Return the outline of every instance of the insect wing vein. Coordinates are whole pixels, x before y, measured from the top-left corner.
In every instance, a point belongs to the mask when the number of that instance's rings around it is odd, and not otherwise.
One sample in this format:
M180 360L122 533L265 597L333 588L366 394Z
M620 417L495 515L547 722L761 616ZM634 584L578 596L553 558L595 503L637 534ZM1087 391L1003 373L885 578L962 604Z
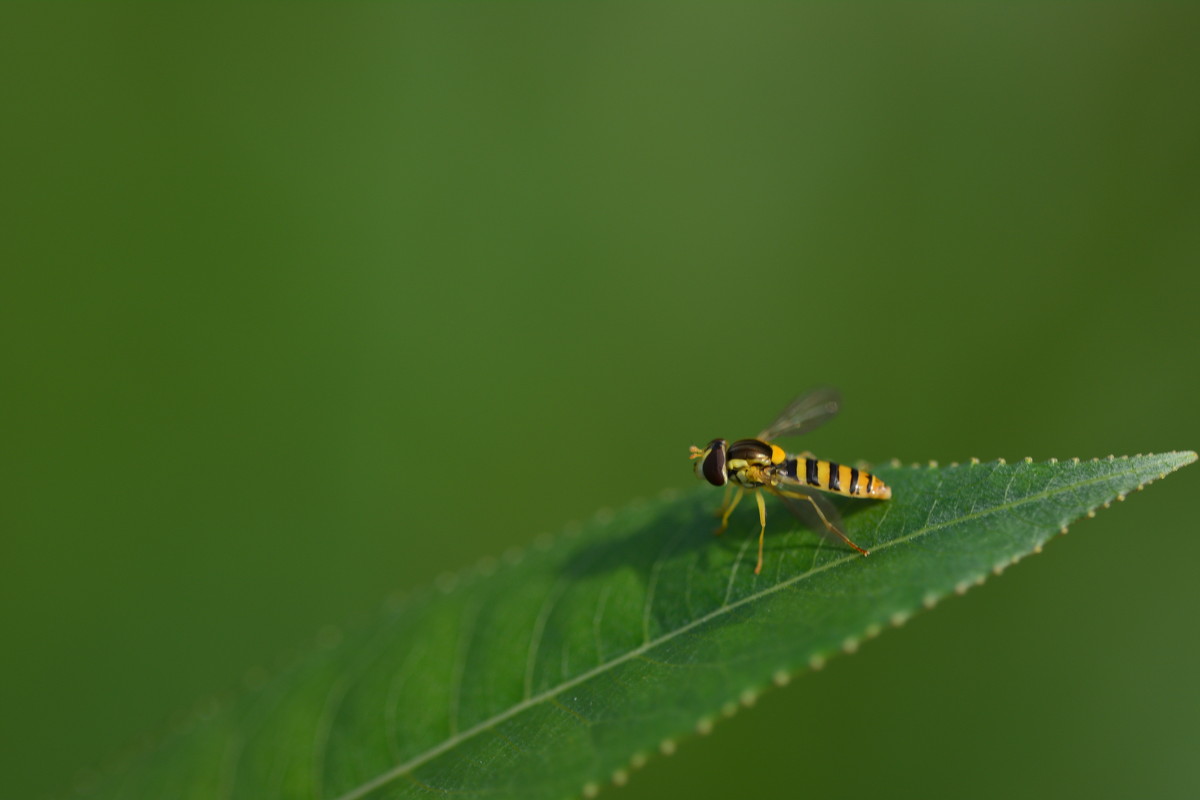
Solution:
M829 421L837 414L841 403L840 393L832 387L820 387L800 395L789 404L770 425L759 434L758 438L764 441L769 441L776 438L799 435L813 430Z

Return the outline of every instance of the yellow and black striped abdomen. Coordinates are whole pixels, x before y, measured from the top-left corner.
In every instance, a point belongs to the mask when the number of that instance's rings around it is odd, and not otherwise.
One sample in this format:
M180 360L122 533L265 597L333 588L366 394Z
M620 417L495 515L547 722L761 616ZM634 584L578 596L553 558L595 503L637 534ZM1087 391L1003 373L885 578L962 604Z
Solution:
M892 490L879 478L868 472L851 467L824 460L801 457L787 459L780 469L789 481L824 491L852 497L882 499L890 499Z

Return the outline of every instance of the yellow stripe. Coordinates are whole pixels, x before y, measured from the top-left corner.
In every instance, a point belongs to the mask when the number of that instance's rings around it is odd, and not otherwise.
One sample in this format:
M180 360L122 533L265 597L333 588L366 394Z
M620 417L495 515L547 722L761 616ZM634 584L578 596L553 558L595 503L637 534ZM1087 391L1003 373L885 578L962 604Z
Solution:
M817 460L817 472L818 484L821 489L828 489L829 485L829 472L830 462L823 460Z
M850 481L850 467L843 465L839 465L838 476L839 484L843 493L849 495Z

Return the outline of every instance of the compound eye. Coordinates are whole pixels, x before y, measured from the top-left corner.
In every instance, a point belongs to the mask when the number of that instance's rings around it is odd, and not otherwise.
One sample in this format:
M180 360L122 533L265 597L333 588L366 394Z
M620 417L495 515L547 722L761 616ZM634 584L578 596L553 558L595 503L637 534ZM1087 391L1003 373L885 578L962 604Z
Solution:
M728 477L726 470L726 440L720 439L715 439L707 446L708 454L704 457L701 467L702 476L714 486L723 486L727 483Z

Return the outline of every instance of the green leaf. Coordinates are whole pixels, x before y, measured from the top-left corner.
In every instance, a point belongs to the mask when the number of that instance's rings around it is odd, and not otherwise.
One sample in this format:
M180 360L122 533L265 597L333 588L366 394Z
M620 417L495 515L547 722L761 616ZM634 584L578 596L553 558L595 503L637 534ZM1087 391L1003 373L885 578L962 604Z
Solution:
M1071 522L1197 459L1192 452L1087 461L921 467L890 466L875 470L895 492L890 502L839 502L849 536L872 550L867 559L804 530L770 499L764 571L755 577L757 516L752 504L735 514L725 537L711 537L720 492L707 488L632 506L497 561L490 560L390 609L370 626L325 644L247 696L201 710L168 737L94 778L92 796L130 798L398 798L454 793L480 797L559 798L593 794L602 784L622 782L653 753L674 749L674 738L711 727L715 719L837 652L853 652L858 643L948 595L963 591L1035 551Z

